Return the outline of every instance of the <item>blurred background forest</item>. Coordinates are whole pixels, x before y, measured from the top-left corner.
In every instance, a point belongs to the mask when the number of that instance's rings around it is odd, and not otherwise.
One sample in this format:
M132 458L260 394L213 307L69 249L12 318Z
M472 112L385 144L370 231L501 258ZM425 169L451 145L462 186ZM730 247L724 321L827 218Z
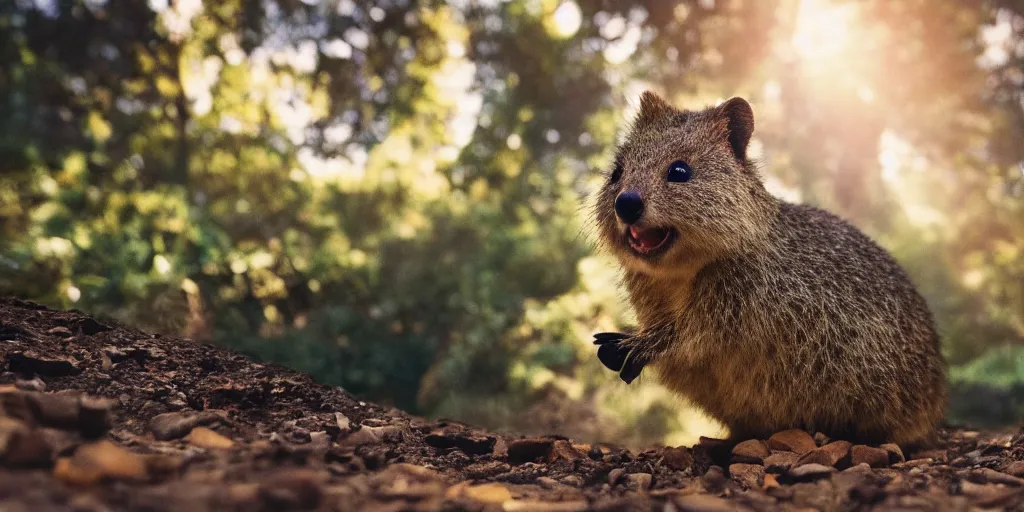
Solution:
M111 318L137 327L193 337L297 368L360 396L428 416L446 416L498 428L637 443L685 443L719 428L649 381L625 386L597 363L589 335L631 322L613 263L593 250L584 203L609 166L614 143L645 87L693 109L739 94L752 101L758 122L752 153L761 160L770 191L785 198L825 206L847 217L890 249L909 270L936 313L955 386L949 420L985 426L1024 420L1024 4L1022 0L222 0L7 0L0 3L0 292Z

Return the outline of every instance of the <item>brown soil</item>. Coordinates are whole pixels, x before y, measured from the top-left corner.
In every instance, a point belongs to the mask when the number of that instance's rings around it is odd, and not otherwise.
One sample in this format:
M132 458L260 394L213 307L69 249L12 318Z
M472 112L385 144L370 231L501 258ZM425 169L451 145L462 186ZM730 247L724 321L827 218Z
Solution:
M527 438L490 432L453 422L433 422L361 401L336 388L317 385L306 375L187 340L158 336L103 324L77 312L56 312L26 301L0 300L0 511L82 510L486 510L561 511L584 510L925 510L1024 509L1024 434L944 430L939 449L904 455L896 447L855 446L794 430L731 447L709 439L694 447L659 447L638 453L612 446L590 446L557 436Z

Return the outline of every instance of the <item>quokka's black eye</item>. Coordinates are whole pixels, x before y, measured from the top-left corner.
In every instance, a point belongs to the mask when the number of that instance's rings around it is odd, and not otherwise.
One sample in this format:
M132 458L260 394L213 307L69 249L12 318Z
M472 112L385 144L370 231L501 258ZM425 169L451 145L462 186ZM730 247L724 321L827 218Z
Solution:
M688 164L680 160L672 163L668 168L667 178L669 182L688 182L692 177L693 172Z
M616 162L614 168L610 177L610 182L613 184L618 182L621 177L623 172L623 168L620 162Z

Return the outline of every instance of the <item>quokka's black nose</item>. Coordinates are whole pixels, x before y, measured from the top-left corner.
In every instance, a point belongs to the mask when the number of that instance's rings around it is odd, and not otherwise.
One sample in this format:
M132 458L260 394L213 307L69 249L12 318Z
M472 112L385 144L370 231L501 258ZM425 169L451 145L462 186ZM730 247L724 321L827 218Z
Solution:
M621 220L627 224L632 224L638 221L642 216L644 207L643 200L638 192L632 190L628 190L619 194L615 201L615 209L618 216Z

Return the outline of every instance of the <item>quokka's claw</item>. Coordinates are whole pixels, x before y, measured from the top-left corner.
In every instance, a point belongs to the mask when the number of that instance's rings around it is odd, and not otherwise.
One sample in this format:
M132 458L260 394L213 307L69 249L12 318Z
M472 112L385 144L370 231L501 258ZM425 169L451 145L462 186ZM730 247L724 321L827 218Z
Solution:
M627 357L622 369L619 374L621 380L628 384L630 383L638 377L648 361L641 358L634 349Z
M609 369L617 372L621 371L625 364L631 348L621 346L616 343L600 345L597 355L600 361Z
M602 333L598 333L594 335L595 340L594 343L596 345L601 345L609 343L615 343L623 340L629 338L628 334L613 332L604 332Z
M604 366L613 371L618 372L621 380L628 384L637 378L648 361L639 356L634 347L622 346L620 342L631 336L619 333L597 333L595 337L595 344L600 345L597 356Z

